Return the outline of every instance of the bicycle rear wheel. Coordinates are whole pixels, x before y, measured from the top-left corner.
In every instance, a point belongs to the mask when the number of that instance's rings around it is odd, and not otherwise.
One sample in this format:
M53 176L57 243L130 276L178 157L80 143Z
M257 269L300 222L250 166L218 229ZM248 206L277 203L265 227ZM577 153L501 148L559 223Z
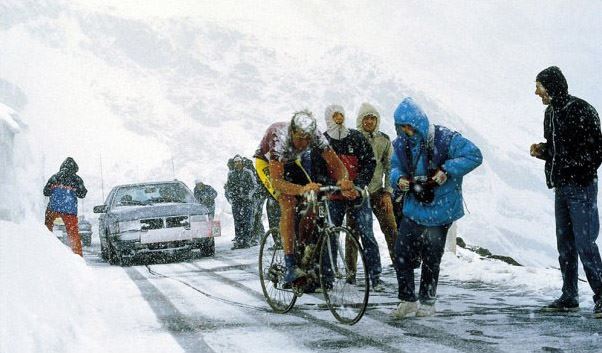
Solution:
M346 227L335 227L328 230L322 241L320 259L320 276L322 288L326 302L330 310L337 320L343 323L352 325L358 322L365 312L368 303L369 293L369 278L363 251L358 241ZM359 253L355 270L352 262L345 258L345 254Z
M274 311L280 313L287 313L294 305L298 296L291 289L283 289L283 277L285 273L284 251L281 244L280 235L278 228L272 228L265 233L261 239L259 255L259 273L262 290L267 302Z

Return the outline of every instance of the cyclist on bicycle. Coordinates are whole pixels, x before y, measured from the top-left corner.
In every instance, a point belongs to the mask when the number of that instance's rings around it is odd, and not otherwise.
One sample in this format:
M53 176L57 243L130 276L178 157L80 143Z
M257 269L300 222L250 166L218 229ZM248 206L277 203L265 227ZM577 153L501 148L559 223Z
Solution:
M306 275L297 265L294 254L295 234L295 208L298 202L297 197L311 191L318 192L320 185L313 182L301 164L300 159L301 154L312 149L319 151L326 162L330 171L341 188L343 197L351 199L357 195L353 183L349 178L347 169L330 146L323 134L317 128L316 121L311 112L304 110L294 113L290 122L280 122L272 124L265 133L255 154L257 171L260 178L268 190L278 202L281 210L281 217L279 225L285 257L286 271L283 281L288 284Z

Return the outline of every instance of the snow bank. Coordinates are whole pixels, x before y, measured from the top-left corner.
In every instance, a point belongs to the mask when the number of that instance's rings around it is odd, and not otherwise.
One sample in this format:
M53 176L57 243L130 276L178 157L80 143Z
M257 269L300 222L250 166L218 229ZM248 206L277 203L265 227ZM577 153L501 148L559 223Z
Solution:
M94 277L82 258L74 254L41 225L33 224L21 225L0 220L0 314L0 351L4 353L17 352L90 352L86 347L101 347L99 336L103 333L103 324L97 311L92 304L98 302L96 284Z
M513 266L499 260L484 258L469 250L458 248L457 254L445 253L441 265L441 273L451 279L467 283L473 282L494 285L513 293L520 292L529 292L548 299L554 299L561 295L562 279L560 270L553 268L544 268L532 266ZM579 285L580 299L584 307L591 306L593 293L588 283L580 281ZM580 274L580 279L585 280L584 274Z

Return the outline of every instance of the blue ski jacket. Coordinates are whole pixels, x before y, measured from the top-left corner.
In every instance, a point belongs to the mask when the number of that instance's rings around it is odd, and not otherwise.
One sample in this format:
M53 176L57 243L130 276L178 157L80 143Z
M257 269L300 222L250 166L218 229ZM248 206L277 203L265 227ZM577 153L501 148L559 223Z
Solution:
M77 198L85 198L87 191L81 178L77 175L78 167L77 163L69 156L62 164L58 173L54 174L47 182L42 193L50 198L48 206L49 210L61 213L77 215L78 211L78 202Z
M460 134L442 126L431 125L426 115L418 105L410 98L406 98L399 105L394 114L397 137L393 142L393 153L391 161L391 185L395 190L399 190L398 180L402 177L412 180L421 177L431 177L437 169L443 170L448 176L447 181L440 186L434 187L434 201L428 204L418 201L412 192L408 192L404 197L403 214L419 224L430 227L443 225L452 223L464 215L462 192L462 186L463 176L482 164L482 155L478 147ZM407 136L401 129L401 125L410 125L416 133L411 137Z

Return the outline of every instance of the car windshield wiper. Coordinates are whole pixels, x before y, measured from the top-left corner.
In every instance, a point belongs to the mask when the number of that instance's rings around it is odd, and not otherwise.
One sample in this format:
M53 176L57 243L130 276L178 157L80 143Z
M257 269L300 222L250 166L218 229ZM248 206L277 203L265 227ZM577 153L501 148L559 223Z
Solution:
M130 200L126 201L122 201L118 204L121 206L128 206L141 205L145 205L147 204L143 202L138 200Z
M168 198L153 198L152 200L153 202L162 203L185 203L185 201L181 200L174 199Z

